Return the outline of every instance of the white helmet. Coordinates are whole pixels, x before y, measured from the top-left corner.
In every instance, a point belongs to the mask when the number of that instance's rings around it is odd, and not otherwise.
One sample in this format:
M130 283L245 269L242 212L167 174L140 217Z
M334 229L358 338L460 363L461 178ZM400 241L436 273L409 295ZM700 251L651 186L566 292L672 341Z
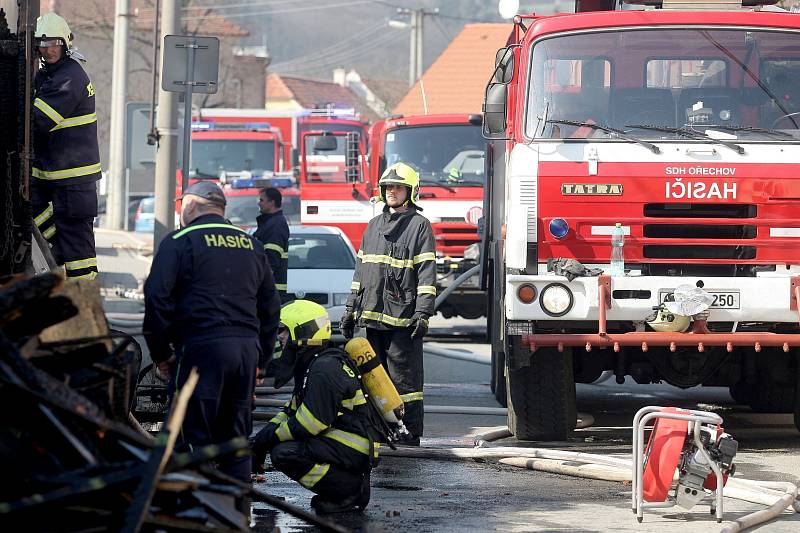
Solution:
M73 35L66 21L61 16L51 11L44 14L38 18L35 33L35 38L37 42L60 39L63 45L70 51L73 47Z

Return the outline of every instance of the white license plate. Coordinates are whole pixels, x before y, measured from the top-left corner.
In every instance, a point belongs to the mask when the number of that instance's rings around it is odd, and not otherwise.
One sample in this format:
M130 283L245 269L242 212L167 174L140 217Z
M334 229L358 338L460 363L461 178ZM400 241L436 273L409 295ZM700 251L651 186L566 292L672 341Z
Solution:
M707 292L712 295L714 299L710 308L717 309L740 309L740 291L721 291L707 290ZM663 303L667 294L671 294L671 291L660 291L659 296L659 301Z

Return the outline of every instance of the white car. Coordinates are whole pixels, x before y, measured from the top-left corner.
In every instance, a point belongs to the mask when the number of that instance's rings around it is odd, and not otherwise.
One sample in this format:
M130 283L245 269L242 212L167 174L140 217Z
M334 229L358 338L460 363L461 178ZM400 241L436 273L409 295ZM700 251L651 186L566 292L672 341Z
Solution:
M356 253L348 238L339 228L324 226L290 226L290 234L288 250L288 283L287 292L297 299L305 299L318 303L327 309L332 323L335 340L342 340L339 330L339 323L345 310L345 305L350 292L356 261Z

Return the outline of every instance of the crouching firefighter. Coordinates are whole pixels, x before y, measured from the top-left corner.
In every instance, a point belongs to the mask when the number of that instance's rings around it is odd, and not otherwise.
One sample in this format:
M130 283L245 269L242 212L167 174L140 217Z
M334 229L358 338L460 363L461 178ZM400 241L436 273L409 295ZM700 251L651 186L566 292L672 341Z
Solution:
M326 310L318 304L305 300L297 300L284 306L280 315L279 340L283 345L282 353L276 353L275 387L279 388L293 378L295 384L292 398L284 407L252 440L255 470L260 472L268 451L274 467L316 494L311 501L312 507L321 514L362 510L367 506L370 496L370 472L377 462L380 435L373 425L371 412L357 373L357 367L344 351L328 346L331 335L331 323Z

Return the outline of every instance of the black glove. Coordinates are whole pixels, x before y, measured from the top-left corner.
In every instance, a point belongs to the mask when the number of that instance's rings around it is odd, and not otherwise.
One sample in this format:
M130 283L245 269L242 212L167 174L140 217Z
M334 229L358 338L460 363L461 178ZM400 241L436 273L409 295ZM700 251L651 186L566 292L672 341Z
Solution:
M411 334L411 338L423 337L429 331L428 318L424 313L419 313L414 315L410 326L414 328Z
M344 314L342 317L340 324L340 329L343 335L347 339L352 339L354 334L355 326L355 316L353 310L347 307Z
M277 425L273 423L269 423L254 436L250 440L253 455L252 466L253 473L263 473L263 465L266 459L266 455L279 441L276 433Z

